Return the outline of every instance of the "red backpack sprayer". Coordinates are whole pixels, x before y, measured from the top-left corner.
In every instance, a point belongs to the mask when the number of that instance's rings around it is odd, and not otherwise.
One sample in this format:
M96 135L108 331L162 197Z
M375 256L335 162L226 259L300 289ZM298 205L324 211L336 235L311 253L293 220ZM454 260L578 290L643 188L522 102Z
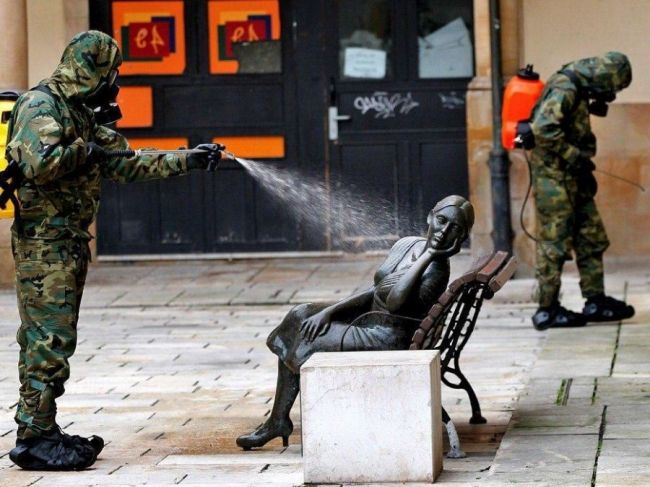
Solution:
M532 189L532 169L530 160L527 152L535 147L534 135L530 123L533 109L544 89L544 84L540 79L539 74L533 70L533 65L529 64L524 68L520 69L517 74L508 83L505 88L502 112L502 143L505 149L509 150L518 149L523 149L529 171L529 183L525 198L520 213L520 224L525 234L534 241L540 241L529 233L525 226L523 219L524 211ZM603 170L595 169L597 172L627 183L636 187L642 191L646 191L644 187L635 182Z

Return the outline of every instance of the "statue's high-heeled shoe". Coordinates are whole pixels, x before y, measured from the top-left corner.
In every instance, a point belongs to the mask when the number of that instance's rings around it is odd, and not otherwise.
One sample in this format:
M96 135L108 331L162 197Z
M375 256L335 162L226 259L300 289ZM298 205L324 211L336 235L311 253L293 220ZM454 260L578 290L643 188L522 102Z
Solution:
M261 447L271 440L277 437L282 437L284 447L288 446L288 439L293 430L293 425L290 419L282 420L276 420L270 418L263 424L251 433L237 437L236 444L245 450Z

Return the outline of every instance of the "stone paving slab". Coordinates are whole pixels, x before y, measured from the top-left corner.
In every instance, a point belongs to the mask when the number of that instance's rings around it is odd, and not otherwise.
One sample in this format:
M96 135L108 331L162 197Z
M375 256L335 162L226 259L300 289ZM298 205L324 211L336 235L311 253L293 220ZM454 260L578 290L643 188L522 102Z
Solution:
M620 271L606 282L612 295L628 299L638 312L634 318L622 323L589 324L586 328L554 330L545 333L547 337L531 372L531 380L520 396L515 412L484 485L609 485L650 485L650 418L650 355L650 283L647 264ZM577 293L569 293L565 290L566 303L579 310L581 300Z

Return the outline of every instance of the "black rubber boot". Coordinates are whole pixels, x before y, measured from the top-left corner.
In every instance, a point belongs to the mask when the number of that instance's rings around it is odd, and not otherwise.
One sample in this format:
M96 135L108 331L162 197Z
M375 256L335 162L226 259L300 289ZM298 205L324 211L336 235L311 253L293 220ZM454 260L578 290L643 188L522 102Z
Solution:
M635 315L635 308L621 301L603 294L588 298L583 309L583 314L588 321L594 322L617 321L630 318Z
M582 315L566 309L558 303L548 307L539 307L532 319L535 329L542 331L551 328L557 328L578 327L585 326L587 322L586 318Z
M98 452L103 448L103 440L98 437L85 438L64 434L58 428L46 434L38 437L16 440L16 447L10 451L9 456L12 461L21 468L27 470L40 470L59 471L84 470L91 466L96 460Z

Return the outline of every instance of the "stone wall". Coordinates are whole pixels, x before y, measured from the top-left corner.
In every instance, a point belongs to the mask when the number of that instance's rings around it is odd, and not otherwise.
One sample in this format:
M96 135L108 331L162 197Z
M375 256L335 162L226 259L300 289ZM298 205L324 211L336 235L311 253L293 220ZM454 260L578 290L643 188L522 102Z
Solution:
M472 235L472 255L479 256L492 251L492 199L488 159L492 144L492 114L490 52L490 31L489 2L482 0L475 0L474 5L475 51L476 76L470 84L467 96L468 162L469 172L470 198L476 208L476 222ZM519 213L524 200L528 183L528 171L525 160L521 154L514 152L509 155L511 160L510 173L511 222L514 233L514 250L520 262L519 275L531 275L534 264L534 243L524 236L519 223ZM518 0L501 0L502 58L502 70L506 79L515 74L519 66L520 34L520 12ZM534 230L534 206L530 200L524 218L527 228Z
M650 125L650 103L616 103L610 106L607 118L592 117L592 127L598 139L598 153L594 160L599 170L610 172L633 181L646 187L649 191L643 192L628 184L601 173L596 173L599 189L596 199L611 242L608 256L650 256L650 161L648 157L650 150L650 137L647 130Z
M471 83L467 98L468 160L470 180L470 197L477 210L477 220L472 237L472 253L477 256L492 251L491 233L492 229L490 173L487 163L491 146L492 122L490 74L489 13L487 1L475 0L476 77ZM611 105L607 118L592 117L592 127L598 139L598 153L594 161L599 169L617 174L650 188L650 161L647 156L650 145L647 129L650 119L650 100L642 100L643 89L638 89L632 99ZM549 30L541 48L538 44L531 46L531 38L542 43L544 30L540 25L550 21L541 17L550 5L536 0L530 3L517 0L501 0L501 14L503 73L506 81L515 74L518 67L533 61L542 68L542 78L551 75L548 58L553 58L553 65L559 68L562 63L573 59L562 57L565 47L572 53L591 48L589 38L576 38L571 46L565 46L567 40L553 41L555 34ZM607 256L628 257L650 254L650 191L642 192L630 185L597 172L599 191L596 200L612 243ZM519 214L528 186L528 170L522 151L511 151L510 190L515 253L521 263L519 275L531 275L535 260L534 243L524 235L519 222ZM530 197L524 216L524 222L531 233L535 232L534 202ZM631 40L628 35L626 50L634 52L641 40ZM631 14L623 9L613 9L621 21ZM555 41L559 49L547 49ZM535 14L535 23L526 17ZM642 82L636 77L633 84ZM600 36L595 30L591 35Z
M650 140L647 129L650 118L650 65L644 33L647 29L647 3L636 0L577 0L569 2L562 0L527 0L521 3L522 32L520 51L521 63L534 62L543 79L547 78L564 63L576 59L601 54L609 50L618 50L627 54L632 64L633 80L631 86L619 93L618 100L610 106L609 115L605 118L592 117L592 127L598 139L598 152L594 160L598 168L625 177L645 186L650 186L650 162L647 157ZM596 173L600 188L596 199L612 244L607 256L650 256L650 223L648 219L650 208L650 192L642 192L632 186L602 174Z

